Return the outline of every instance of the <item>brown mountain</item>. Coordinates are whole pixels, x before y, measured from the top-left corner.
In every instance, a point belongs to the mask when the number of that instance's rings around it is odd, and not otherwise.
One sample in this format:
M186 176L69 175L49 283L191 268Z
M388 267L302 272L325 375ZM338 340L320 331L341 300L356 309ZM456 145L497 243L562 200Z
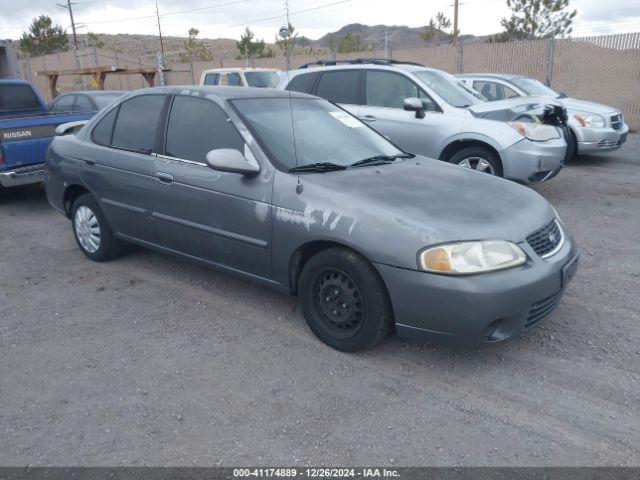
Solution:
M370 26L356 23L345 26L335 32L330 33L315 41L314 45L320 47L327 47L332 36L337 41L349 34L360 36L361 43L371 49L379 50L384 49L385 43L385 33L387 38L388 46L391 49L409 49L448 43L451 36L441 31L436 39L426 42L421 38L420 34L425 31L427 27L388 26L382 25ZM477 37L473 35L460 35L459 41L467 43L483 41L486 37Z

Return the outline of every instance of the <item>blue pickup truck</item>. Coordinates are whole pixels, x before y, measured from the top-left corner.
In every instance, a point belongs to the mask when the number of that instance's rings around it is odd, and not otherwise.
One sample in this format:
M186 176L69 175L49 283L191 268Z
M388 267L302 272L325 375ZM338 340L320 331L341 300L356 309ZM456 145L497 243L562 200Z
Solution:
M0 188L41 182L44 178L45 170L45 155L48 147L55 133L55 129L59 124L90 119L96 112L67 113L52 113L43 99L34 87L28 82L17 80L0 80Z

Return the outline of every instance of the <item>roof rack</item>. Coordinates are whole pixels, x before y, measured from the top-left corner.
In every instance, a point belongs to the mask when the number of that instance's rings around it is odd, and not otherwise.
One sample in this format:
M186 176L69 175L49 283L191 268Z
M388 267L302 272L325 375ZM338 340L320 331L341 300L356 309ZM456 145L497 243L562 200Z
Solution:
M356 58L358 59L344 60L321 60L304 64L299 67L301 69L305 69L311 66L335 66L341 64L364 64L387 65L406 64L404 65L425 66L421 64L414 62L394 60L381 58Z

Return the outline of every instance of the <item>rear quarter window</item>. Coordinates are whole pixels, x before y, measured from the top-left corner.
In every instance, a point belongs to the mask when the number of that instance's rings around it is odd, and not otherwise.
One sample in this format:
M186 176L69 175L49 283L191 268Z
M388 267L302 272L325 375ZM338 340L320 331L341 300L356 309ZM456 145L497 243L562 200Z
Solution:
M296 91L303 93L311 93L314 85L318 76L318 72L311 73L307 73L299 75L293 78L287 85L286 90Z
M109 146L111 143L111 139L114 123L118 109L114 108L101 119L94 128L92 132L92 139L94 143L105 146Z

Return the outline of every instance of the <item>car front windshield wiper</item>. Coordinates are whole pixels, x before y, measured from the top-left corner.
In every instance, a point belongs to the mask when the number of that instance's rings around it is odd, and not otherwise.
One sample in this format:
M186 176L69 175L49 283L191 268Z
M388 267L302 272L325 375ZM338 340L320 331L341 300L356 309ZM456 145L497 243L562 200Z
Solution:
M412 158L416 156L408 153L402 153L395 155L378 155L370 157L354 162L350 167L357 167L373 165L378 165L382 164L391 163L398 159L403 158Z
M347 168L346 166L333 163L329 162L320 162L314 163L293 167L288 170L290 173L301 172L315 172L320 173L334 171L343 170Z

